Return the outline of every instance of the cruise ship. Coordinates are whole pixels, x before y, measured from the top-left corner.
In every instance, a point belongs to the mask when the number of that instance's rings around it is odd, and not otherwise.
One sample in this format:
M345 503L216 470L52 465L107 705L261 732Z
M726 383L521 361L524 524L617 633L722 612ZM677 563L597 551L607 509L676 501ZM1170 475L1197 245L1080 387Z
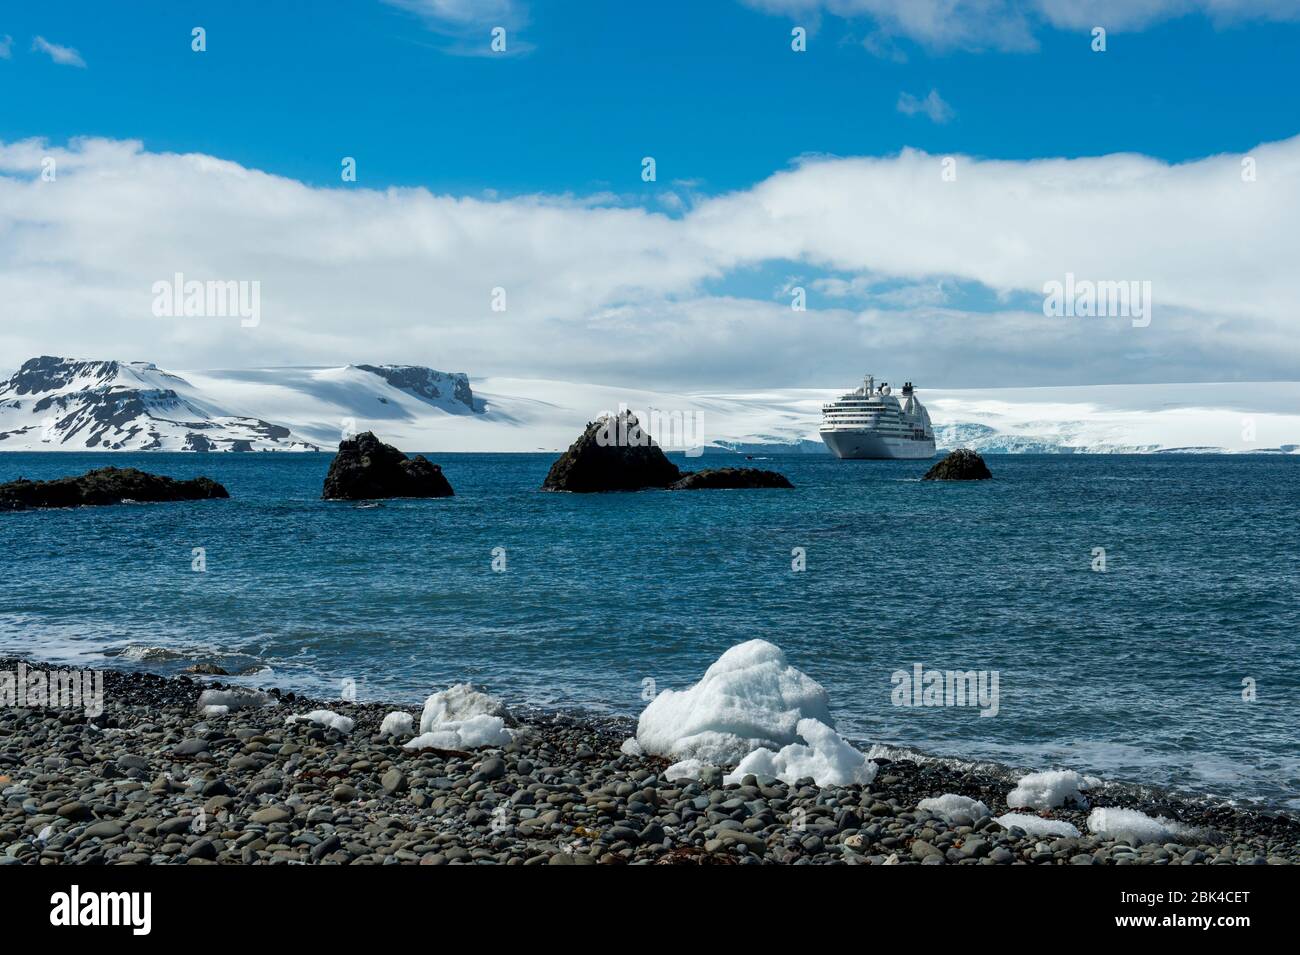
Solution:
M905 382L897 398L888 383L882 382L877 387L872 376L866 375L862 387L823 406L823 421L819 431L824 442L837 457L843 459L926 459L935 455L935 441L928 412L916 397L911 382Z

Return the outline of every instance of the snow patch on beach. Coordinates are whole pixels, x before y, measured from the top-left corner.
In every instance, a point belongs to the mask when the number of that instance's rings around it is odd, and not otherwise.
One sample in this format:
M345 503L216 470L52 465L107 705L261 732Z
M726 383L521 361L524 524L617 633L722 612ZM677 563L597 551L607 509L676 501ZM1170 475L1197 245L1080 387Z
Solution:
M513 738L511 732L505 728L504 720L500 717L481 714L465 720L455 720L443 723L405 743L404 747L409 749L432 748L448 750L467 750L490 746L500 746L508 744Z
M450 723L464 721L483 715L501 718L504 722L510 714L500 699L477 690L469 683L461 683L427 697L420 719L420 733L427 733Z
M305 714L293 715L287 717L285 721L286 725L302 722L310 722L336 730L345 735L350 734L356 725L354 720L330 710L318 709Z
M379 732L381 736L400 738L408 738L414 735L414 719L412 715L405 712L395 711L387 714L382 721Z
M206 716L223 715L245 709L264 707L275 707L280 704L277 699L261 691L248 689L233 689L227 690L209 689L202 692L197 702L200 714Z
M1116 808L1097 808L1092 811L1086 822L1089 831L1096 835L1111 839L1130 838L1139 843L1172 841L1189 833L1189 827L1162 816L1154 818L1136 810Z
M1008 813L994 819L998 824L1009 830L1013 827L1018 827L1030 836L1049 836L1074 838L1081 835L1078 828L1066 821L1046 819L1033 815L1021 813Z
M664 778L670 782L682 780L699 780L707 764L693 758L680 761L669 766L664 772Z
M1096 777L1083 776L1071 769L1033 773L1023 776L1007 797L1008 808L1030 808L1039 810L1064 806L1068 802L1086 808L1089 804L1082 792L1101 783Z
M768 748L759 748L745 756L734 771L723 779L726 784L741 783L745 776L752 773L757 777L772 777L793 785L800 779L811 777L817 786L867 785L874 780L878 767L834 731L831 727L817 719L802 719L797 723L796 732L806 743L792 743L775 752Z
M990 815L989 807L981 801L957 794L950 793L921 800L918 804L918 808L932 813L952 823L960 825L969 825L977 820Z
M454 750L466 750L490 746L501 746L510 742L514 736L505 724L512 717L501 700L478 690L464 682L427 697L420 719L420 735L403 745L408 749L431 748Z
M683 760L694 759L713 765L734 765L758 749L776 750L801 742L798 732L801 720L812 720L832 727L826 691L820 684L787 663L784 653L768 641L753 640L731 647L712 664L698 683L683 691L664 690L649 703L638 719L636 738L645 753Z

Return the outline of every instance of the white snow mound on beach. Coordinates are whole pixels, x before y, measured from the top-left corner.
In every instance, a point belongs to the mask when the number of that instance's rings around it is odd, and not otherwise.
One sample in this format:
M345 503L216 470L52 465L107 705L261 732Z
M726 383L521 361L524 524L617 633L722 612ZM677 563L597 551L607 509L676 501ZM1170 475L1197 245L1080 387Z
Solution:
M356 725L354 720L330 710L318 709L305 714L291 715L285 719L286 725L301 722L310 722L334 729L345 735L351 733Z
M801 778L811 777L817 786L840 786L872 783L877 771L877 765L843 739L831 727L816 719L800 719L795 730L805 743L792 743L775 752L767 748L760 748L745 756L734 771L723 779L726 784L741 783L745 775L773 777L792 785Z
M427 697L420 719L420 735L403 745L409 749L430 748L457 750L466 750L489 746L507 745L514 737L504 724L511 716L501 700L475 689L469 684L463 682Z
M222 715L244 709L279 706L279 700L261 691L248 689L232 689L228 690L208 689L202 692L197 702L201 714L206 708L213 707L215 711L204 715ZM225 712L215 712L218 707L225 707Z
M663 775L665 779L670 782L682 780L698 780L707 764L693 758L677 762L666 768Z
M625 755L636 756L643 756L644 752L635 737L629 737L623 741L620 747L620 752Z
M1154 818L1135 810L1116 808L1097 808L1092 811L1087 820L1087 827L1093 834L1111 839L1130 838L1139 843L1171 841L1187 834L1190 830L1183 824L1162 816Z
M420 733L427 733L454 722L461 722L483 715L508 719L510 714L500 699L476 690L469 683L461 683L427 697L420 719Z
M657 695L640 714L636 737L645 753L718 765L737 763L758 748L777 749L799 742L797 729L801 720L812 719L833 727L826 691L820 684L787 663L783 651L769 642L756 639L731 647L712 664L697 684L683 691L665 690Z
M1085 777L1072 770L1060 770L1034 773L1023 776L1007 797L1008 808L1028 808L1037 809L1058 808L1070 801L1086 809L1088 802L1082 792L1100 781L1093 777Z
M994 820L1006 830L1017 826L1030 836L1077 837L1081 834L1077 827L1066 821L1046 819L1033 815L1021 813L1007 813Z
M989 808L981 801L957 794L949 793L940 796L924 799L918 803L918 807L951 822L957 820L959 824L967 825L990 814Z
M449 750L467 750L489 746L504 746L513 739L511 732L505 727L502 717L480 714L465 720L454 720L439 724L433 729L417 736L403 745L407 749L435 748Z
M414 735L414 718L410 713L395 711L387 714L382 721L379 732L381 736L400 738L406 738Z

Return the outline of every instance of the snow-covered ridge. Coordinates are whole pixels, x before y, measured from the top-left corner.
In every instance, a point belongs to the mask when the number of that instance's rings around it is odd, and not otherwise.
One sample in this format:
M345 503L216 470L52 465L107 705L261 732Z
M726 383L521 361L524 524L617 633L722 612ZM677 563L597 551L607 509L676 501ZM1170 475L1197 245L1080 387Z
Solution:
M592 419L625 406L651 421L657 413L692 441L680 444L665 429L653 435L670 451L698 445L720 451L827 453L817 434L822 405L844 389L785 389L740 393L682 393L548 380L512 378L473 378L412 365L363 365L168 372L146 362L84 361L45 357L30 360L0 388L0 450L334 450L343 436L368 429L408 452L556 452L565 449ZM987 453L1123 453L1188 451L1297 453L1300 449L1300 382L1118 385L958 390L918 389L933 418L939 448L968 447Z

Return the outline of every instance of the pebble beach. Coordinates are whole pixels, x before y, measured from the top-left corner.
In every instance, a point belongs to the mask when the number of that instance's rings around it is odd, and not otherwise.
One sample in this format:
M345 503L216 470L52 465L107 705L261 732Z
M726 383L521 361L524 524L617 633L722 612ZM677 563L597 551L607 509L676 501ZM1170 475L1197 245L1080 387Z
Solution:
M880 770L869 785L818 787L809 778L789 783L750 776L727 786L716 769L693 781L664 778L669 760L620 751L634 727L632 720L520 711L509 744L466 751L409 749L378 731L389 705L315 701L267 687L280 705L202 717L196 704L202 690L224 685L217 681L110 670L104 674L105 712L92 718L70 709L7 708L0 712L0 864L538 865L545 864L1255 865L1300 863L1300 821L1288 814L1179 798L1122 785L1105 785L1088 795L1093 806L1116 806L1179 821L1186 833L1178 843L1104 837L1088 833L1084 808L1044 809L1039 817L1071 823L1081 831L1077 838L1036 835L998 823L1014 778L994 767L973 768L932 758L875 758ZM921 800L951 793L974 798L989 809L981 818L948 818L917 807ZM324 706L356 722L351 732L285 717Z

